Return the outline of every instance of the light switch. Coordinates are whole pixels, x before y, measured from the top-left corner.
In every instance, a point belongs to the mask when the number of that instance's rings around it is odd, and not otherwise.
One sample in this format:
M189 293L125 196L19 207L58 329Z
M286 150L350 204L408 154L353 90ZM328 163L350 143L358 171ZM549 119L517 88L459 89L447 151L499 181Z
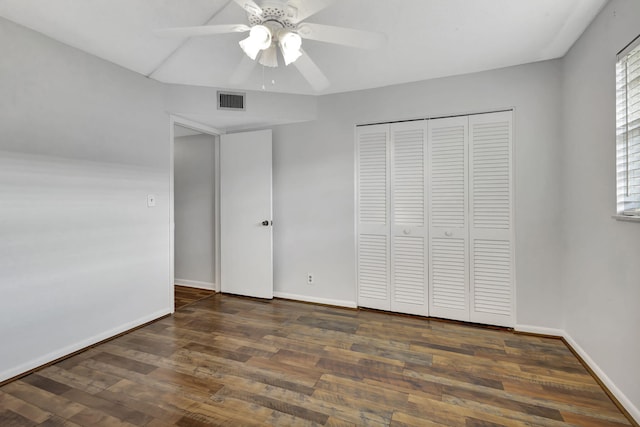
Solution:
M155 207L156 205L156 195L154 194L148 194L147 197L147 206L150 207Z

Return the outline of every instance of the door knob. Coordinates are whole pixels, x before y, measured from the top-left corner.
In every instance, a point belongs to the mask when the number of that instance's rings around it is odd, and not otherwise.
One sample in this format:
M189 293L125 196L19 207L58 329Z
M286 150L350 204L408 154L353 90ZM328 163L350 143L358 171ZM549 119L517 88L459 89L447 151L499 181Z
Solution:
M449 231L447 231L443 234L445 234L445 236L450 237L453 235L453 232Z
M270 225L270 221L269 220L265 220L261 222L261 225L266 227Z

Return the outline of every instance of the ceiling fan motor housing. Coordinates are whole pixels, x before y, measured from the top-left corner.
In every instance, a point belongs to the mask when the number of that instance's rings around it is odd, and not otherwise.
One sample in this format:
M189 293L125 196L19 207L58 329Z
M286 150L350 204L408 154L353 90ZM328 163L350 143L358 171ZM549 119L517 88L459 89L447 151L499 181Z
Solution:
M289 5L270 1L271 2L266 2L261 6L262 10L262 14L258 15L250 13L247 13L250 26L261 25L266 25L270 22L278 24L281 28L289 30L296 30L297 24L294 20L297 15L297 9Z

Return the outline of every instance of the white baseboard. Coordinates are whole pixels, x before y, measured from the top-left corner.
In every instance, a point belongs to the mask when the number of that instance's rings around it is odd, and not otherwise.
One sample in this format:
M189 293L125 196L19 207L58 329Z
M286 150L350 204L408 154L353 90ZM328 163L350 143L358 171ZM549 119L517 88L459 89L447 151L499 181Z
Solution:
M172 313L172 308L166 308L136 320L119 326L84 340L49 353L41 357L33 359L13 368L11 368L0 373L0 381L4 381L20 375L64 357L102 341L167 315Z
M274 297L292 300L321 304L340 307L351 308L357 308L357 303L352 301L337 300L322 298L312 297L301 295L287 293L281 292L274 292Z
M518 332L530 333L533 334L546 335L560 338L564 336L565 332L563 330L554 328L543 327L528 325L517 324L514 329Z
M197 281L174 278L174 284L180 286L195 288L201 289L212 290L216 291L217 290L214 283Z
M583 360L615 397L622 406L626 409L636 422L640 424L640 410L615 384L588 354L567 332L563 332L563 337L568 344L578 353Z

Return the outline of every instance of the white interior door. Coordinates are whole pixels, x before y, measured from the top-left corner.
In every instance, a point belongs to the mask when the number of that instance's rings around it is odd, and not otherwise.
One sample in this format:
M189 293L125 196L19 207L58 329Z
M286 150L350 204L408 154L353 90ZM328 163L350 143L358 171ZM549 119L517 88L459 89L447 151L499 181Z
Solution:
M509 111L471 116L469 120L470 128L470 213L470 268L471 300L470 321L511 327L515 324L514 284L513 193L512 131L513 113Z
M390 124L391 144L391 294L391 311L420 315L428 315L427 266L425 183L426 139L426 122L422 120Z
M273 297L272 228L272 134L270 130L223 135L220 138L220 210L221 242L221 292L268 299Z
M389 208L388 197L390 190L390 171L388 163L389 151L389 125L372 125L357 128L357 204L358 238L357 242L358 306L384 310L390 310L390 269Z
M467 185L468 175L468 117L454 117L431 120L428 125L429 203L430 208L429 219L430 223L429 236L429 265L430 301L429 312L431 316L465 321L469 321L468 214L468 189Z

